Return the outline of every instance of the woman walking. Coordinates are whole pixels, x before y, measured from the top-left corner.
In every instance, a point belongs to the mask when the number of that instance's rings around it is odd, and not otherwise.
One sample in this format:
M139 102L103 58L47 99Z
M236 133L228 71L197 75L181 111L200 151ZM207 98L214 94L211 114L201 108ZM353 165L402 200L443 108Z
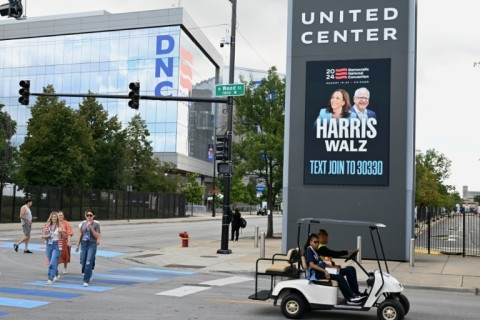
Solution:
M95 260L96 251L99 244L100 239L101 235L100 224L94 220L95 215L94 211L89 209L85 212L85 216L86 220L80 225L79 232L80 236L76 248L77 252L81 245L80 263L84 269L83 286L88 287L91 279L92 273L92 267Z
M58 268L58 263L60 255L59 241L61 241L65 234L59 222L58 213L54 211L50 215L48 219L46 224L42 230L41 238L46 241L46 254L48 262L48 274L47 272L48 279L46 284L51 284L57 280Z
M65 233L66 237L65 236L62 240L62 246L61 253L59 261L59 264L63 264L64 265L63 274L67 274L67 266L69 262L70 264L71 252L71 238L73 235L73 230L69 222L65 219L63 210L58 212L59 223Z

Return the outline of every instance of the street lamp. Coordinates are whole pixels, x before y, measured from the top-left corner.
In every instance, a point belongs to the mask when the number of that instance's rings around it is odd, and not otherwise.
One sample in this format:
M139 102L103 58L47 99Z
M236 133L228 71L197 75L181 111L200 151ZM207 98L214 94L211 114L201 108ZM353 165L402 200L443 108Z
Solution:
M224 254L230 254L232 251L228 247L229 220L230 206L231 174L226 174L225 179L223 205L222 230L221 239L221 248L217 250L217 253ZM229 0L232 5L230 49L229 81L229 84L234 84L235 53L236 20L236 14L237 0ZM227 102L227 129L228 141L233 141L233 101L233 97L228 95ZM231 165L232 155L232 148L230 147L227 152L227 160Z

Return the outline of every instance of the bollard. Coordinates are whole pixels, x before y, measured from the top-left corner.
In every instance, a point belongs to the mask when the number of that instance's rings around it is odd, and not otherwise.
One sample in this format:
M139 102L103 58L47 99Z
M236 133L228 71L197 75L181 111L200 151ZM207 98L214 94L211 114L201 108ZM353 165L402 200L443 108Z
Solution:
M265 232L262 232L260 238L260 258L265 258Z
M254 248L258 248L258 244L259 232L259 226L255 226L254 235Z
M409 265L410 267L414 267L415 262L414 264L415 247L415 239L413 238L411 239L410 240L410 260Z
M358 263L362 264L361 263L362 259L361 255L362 251L362 238L361 236L357 236L357 249L359 250L357 254L357 259Z

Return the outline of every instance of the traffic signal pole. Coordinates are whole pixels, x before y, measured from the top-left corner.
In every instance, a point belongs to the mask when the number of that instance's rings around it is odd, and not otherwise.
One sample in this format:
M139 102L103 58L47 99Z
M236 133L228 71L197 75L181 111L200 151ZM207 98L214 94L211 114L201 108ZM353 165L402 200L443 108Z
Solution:
M230 254L232 251L228 249L229 229L229 215L231 210L230 206L231 174L226 174L225 177L223 205L222 229L221 240L221 248L217 250L217 253L224 254ZM231 25L230 54L229 77L229 85L234 83L235 58L236 16L237 0L230 0L232 7ZM232 154L233 122L233 96L227 96L227 132L229 144L227 155L227 160L231 165L232 158Z

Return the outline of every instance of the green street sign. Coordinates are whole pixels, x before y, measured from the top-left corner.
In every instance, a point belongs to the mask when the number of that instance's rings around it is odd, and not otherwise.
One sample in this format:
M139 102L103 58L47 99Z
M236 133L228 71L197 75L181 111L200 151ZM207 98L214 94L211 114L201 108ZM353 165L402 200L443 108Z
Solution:
M245 94L245 84L219 84L221 85L216 85L216 95L217 97L222 96L244 96Z

